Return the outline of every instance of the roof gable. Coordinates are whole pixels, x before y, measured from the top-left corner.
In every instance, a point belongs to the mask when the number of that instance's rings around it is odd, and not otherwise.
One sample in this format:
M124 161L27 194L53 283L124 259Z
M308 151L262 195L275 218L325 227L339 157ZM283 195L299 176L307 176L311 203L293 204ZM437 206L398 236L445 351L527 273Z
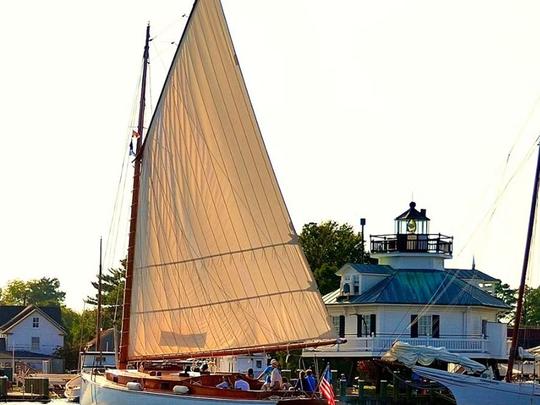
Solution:
M37 311L59 329L65 332L65 330L62 325L61 312L60 307L56 306L41 307L37 307L33 305L29 305L25 307L21 306L0 306L0 327L0 331L4 331L8 330L14 326L34 312Z

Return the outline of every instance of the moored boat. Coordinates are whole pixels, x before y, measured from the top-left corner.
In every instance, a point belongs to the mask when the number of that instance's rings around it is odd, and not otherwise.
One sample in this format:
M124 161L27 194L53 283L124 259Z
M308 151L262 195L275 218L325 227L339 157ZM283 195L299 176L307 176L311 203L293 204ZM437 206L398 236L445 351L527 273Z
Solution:
M319 404L325 402L316 394L276 389L262 390L262 383L237 373L196 375L156 369L157 362L272 352L334 344L337 340L317 287L302 251L270 162L245 85L220 2L216 0L198 0L194 4L149 127L144 137L145 80L150 34L148 27L145 45L138 130L136 136L133 194L118 370L83 372L80 403L85 404L159 404L163 403L202 404ZM216 388L223 378L240 378L249 383L249 390ZM138 370L127 370L130 364Z

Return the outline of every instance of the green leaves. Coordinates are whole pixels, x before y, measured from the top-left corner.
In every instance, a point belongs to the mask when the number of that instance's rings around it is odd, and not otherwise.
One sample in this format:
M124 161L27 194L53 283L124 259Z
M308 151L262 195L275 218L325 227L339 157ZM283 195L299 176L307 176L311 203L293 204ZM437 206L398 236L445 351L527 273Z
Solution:
M9 281L7 285L1 290L0 303L3 305L27 305L32 304L38 306L46 306L61 305L65 299L65 292L60 290L60 281L56 278L51 278L43 277L40 279L35 279L27 281L18 280L18 279Z
M364 261L369 261L369 257L364 251L362 244L362 237L361 233L355 233L351 225L347 224L339 224L334 221L326 221L319 224L313 223L309 223L304 225L299 236L300 243L317 282L320 291L323 295L339 288L340 278L334 273L346 263L360 263Z

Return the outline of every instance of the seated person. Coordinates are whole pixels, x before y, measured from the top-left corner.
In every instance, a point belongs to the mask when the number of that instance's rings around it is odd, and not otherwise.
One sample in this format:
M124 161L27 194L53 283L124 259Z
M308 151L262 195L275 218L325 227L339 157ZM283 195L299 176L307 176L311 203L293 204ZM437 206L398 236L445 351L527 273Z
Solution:
M222 389L226 389L230 387L232 385L229 382L227 377L225 376L222 377L222 382L216 385L216 387Z
M249 368L247 371L247 377L251 379L254 379L254 372L253 368Z
M248 391L250 388L249 383L244 380L239 376L235 376L235 379L234 388L240 390L244 391Z

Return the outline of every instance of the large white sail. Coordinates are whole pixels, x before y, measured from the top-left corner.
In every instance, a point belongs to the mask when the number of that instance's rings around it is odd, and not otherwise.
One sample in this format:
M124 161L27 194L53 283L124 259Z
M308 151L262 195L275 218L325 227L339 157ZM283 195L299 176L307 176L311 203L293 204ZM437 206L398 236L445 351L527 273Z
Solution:
M303 254L272 169L241 73L219 0L199 0L195 6L181 41L149 130L143 152L135 251L128 356L129 360L192 355L240 348L259 347L330 338L334 335L322 300Z

